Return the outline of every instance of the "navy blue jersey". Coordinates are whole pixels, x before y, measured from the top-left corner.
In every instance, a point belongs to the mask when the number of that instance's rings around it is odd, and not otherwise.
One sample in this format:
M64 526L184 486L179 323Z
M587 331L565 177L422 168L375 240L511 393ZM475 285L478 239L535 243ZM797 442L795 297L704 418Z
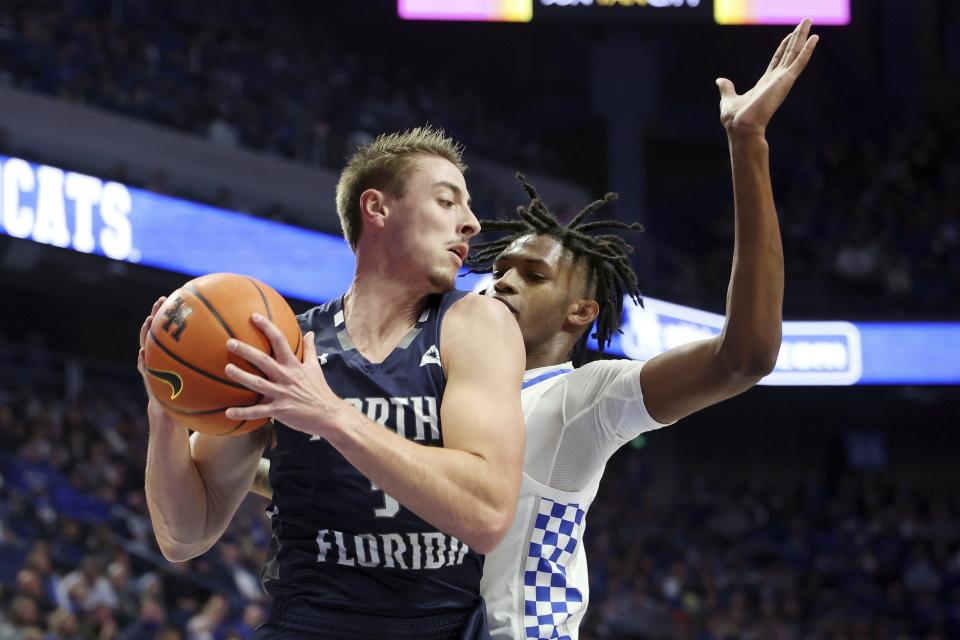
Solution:
M396 617L419 617L452 610L474 608L478 601L483 558L454 537L437 530L375 486L326 441L277 424L277 444L271 452L270 481L274 496L268 511L272 519L273 537L271 556L262 574L265 589L276 598L317 607ZM317 355L330 389L374 421L408 439L427 446L444 446L440 413L446 380L440 359L440 329L445 312L465 294L458 290L444 294L431 296L415 327L381 364L370 363L354 347L345 327L342 298L315 308L298 317L303 332L315 331Z

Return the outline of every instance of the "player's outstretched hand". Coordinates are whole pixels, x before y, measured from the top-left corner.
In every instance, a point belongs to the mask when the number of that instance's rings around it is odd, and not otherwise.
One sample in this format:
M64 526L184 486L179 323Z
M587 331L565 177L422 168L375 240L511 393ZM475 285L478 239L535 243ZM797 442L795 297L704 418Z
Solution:
M720 110L722 123L729 134L740 133L763 133L770 120L807 64L819 39L817 35L809 35L811 20L806 18L781 42L762 77L753 88L742 94L737 94L733 83L727 78L719 78L715 81L721 93Z
M270 417L292 428L316 435L322 428L322 419L325 414L324 408L340 400L327 385L317 358L313 332L309 332L304 336L303 363L297 358L283 334L275 324L259 314L253 314L252 322L269 340L273 353L273 357L239 340L232 339L227 342L227 349L243 358L262 372L266 377L249 373L231 363L226 366L225 373L231 379L262 396L262 400L256 405L230 408L225 412L228 418L238 420L254 420Z

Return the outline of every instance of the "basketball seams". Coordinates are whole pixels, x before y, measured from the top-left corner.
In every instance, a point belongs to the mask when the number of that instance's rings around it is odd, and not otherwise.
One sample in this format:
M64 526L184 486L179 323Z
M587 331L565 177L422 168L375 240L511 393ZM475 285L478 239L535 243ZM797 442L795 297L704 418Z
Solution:
M219 435L229 435L234 433L242 427L249 421L244 420L239 422L236 426L229 430L224 432Z
M248 407L257 405L262 397L262 395L253 402L249 404L232 405L206 409L193 410L180 408L159 398L156 400L166 409L176 414L187 416L194 416L211 415L219 412L223 412L227 409L233 407Z
M261 287L259 282L255 279L248 276L244 276L255 288L260 296L264 306L268 319L273 321L272 309L271 308L268 297ZM295 355L299 356L302 362L302 358L299 353L301 344L302 337L298 326L297 337L297 343L293 350ZM270 345L270 355L274 356L272 345Z
M244 276L255 288L260 296L260 297L263 302L266 313L269 320L273 321L272 311L270 307L268 299L256 280L247 276Z
M178 415L189 417L194 416L211 415L216 413L225 411L228 407L221 407L213 409L203 410L187 410L178 408L167 403L161 399L157 398L157 401L167 410ZM216 435L220 436L231 435L235 433L250 421L242 420L235 425L228 429L215 434L211 433L211 435ZM263 398L263 394L258 394L257 398L253 403L245 405L236 405L240 407L256 406Z
M196 286L189 284L183 287L183 289L195 297L205 306L225 332L229 338L237 338L229 326L216 309L205 297Z
M272 311L265 293L261 288L256 280L248 276L244 276L254 287L257 291L263 303L267 318L271 321L273 321ZM272 345L268 340L269 356L274 357Z
M237 339L235 335L228 324L219 313L214 306L201 292L197 286L188 284L183 287L186 292L195 297L204 305L213 317L226 333L229 338ZM267 378L267 375L258 367L252 363L246 362L251 367L263 378Z
M167 355L180 364L201 375L216 382L223 384L232 388L248 391L251 391L238 383L219 377L200 368L183 359L168 348L158 339L151 328L148 333L148 337Z

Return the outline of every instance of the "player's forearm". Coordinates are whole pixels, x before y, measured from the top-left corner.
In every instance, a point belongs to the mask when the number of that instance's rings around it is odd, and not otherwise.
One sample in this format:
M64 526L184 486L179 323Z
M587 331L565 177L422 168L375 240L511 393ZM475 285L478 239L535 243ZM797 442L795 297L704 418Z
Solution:
M338 429L329 436L330 442L345 458L378 487L439 530L454 536L480 553L488 553L497 545L512 521L519 489L519 460L515 474L476 454L456 449L421 445L402 438L350 407L346 407Z
M781 340L782 308L784 281L783 250L770 178L768 144L760 132L742 133L732 131L728 133L732 168L735 210L735 238L733 264L727 297L726 322L721 337L720 352L733 372L748 377L758 378L770 372L775 364Z
M171 561L181 561L202 553L201 547L207 516L207 500L203 481L191 456L189 436L188 431L153 411L148 411L150 421L145 478L145 489L148 507L158 544L164 556Z
M145 484L148 506L158 543L165 557L172 561L182 561L204 553L219 539L246 493L255 472L263 447L263 433L256 432L237 437L210 436L198 433L189 438L187 429L177 425L161 411L151 409Z

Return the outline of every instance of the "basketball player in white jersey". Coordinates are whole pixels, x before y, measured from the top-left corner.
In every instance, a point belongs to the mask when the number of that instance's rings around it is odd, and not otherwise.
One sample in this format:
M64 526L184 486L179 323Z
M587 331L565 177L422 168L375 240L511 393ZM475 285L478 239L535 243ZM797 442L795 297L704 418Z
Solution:
M618 330L625 293L639 302L637 279L628 262L629 245L617 235L595 235L601 229L640 227L611 221L586 222L586 218L611 196L590 205L563 228L528 184L524 184L533 202L518 211L519 220L484 222L483 230L512 232L506 237L474 247L473 264L492 264L493 281L486 293L503 302L518 318L528 355L522 395L527 434L523 484L513 525L496 550L486 556L481 589L487 604L492 637L502 639L576 638L588 601L587 565L582 542L586 513L597 492L606 463L616 450L643 432L669 425L685 416L747 390L773 369L779 352L784 275L782 249L770 178L765 128L811 56L818 36L809 36L810 20L804 20L780 45L756 87L739 96L729 80L719 78L721 120L728 135L734 186L736 234L725 325L719 336L675 348L648 361L602 360L575 369L572 362L584 350L589 328L596 322L596 336L602 348Z
M508 237L475 246L470 261L481 271L492 270L493 281L486 293L505 304L520 324L527 356L522 395L527 441L520 498L513 524L497 548L486 556L481 587L493 639L575 639L588 602L587 565L582 541L588 509L597 492L606 463L616 450L643 432L663 427L706 407L746 391L773 369L779 352L784 275L782 248L771 186L765 128L812 55L818 36L809 36L810 20L805 20L780 45L758 84L740 96L728 79L719 78L721 120L728 135L734 186L736 236L725 326L718 337L681 346L647 361L601 360L574 368L585 347L589 328L596 323L596 337L602 348L618 330L625 294L639 301L638 283L628 261L629 245L616 235L594 235L596 230L641 227L613 221L585 222L587 217L612 198L612 194L588 206L565 227L549 212L532 187L523 181L533 202L518 211L519 220L482 222L484 231L509 231ZM269 496L264 460L254 490Z

